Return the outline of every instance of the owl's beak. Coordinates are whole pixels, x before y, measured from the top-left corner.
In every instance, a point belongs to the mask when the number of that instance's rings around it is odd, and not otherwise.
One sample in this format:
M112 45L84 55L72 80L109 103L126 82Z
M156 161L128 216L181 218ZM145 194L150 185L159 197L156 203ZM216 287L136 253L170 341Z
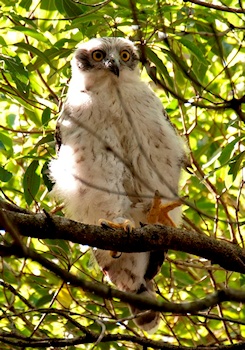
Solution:
M119 70L120 64L119 60L118 60L114 57L112 57L108 59L105 63L106 66L109 70L110 71L118 77L119 77L119 73L120 69Z

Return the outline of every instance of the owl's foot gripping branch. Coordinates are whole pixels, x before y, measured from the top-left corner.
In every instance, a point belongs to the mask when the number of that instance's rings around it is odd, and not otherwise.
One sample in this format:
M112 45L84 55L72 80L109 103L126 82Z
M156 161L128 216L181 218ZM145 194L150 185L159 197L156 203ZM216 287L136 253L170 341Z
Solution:
M134 227L135 227L133 223L129 220L125 219L122 223L118 223L104 219L100 219L99 222L99 223L103 228L116 229L122 228L123 229L128 233L131 233ZM116 259L120 257L122 253L120 252L114 251L110 251L110 255L114 258Z

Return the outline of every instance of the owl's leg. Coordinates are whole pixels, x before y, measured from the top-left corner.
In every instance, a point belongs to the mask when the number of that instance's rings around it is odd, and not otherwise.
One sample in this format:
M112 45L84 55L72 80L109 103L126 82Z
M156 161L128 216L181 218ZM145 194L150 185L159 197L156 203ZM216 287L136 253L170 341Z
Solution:
M171 226L175 227L176 226L172 219L169 217L168 212L178 207L182 204L181 201L178 200L176 201L165 204L161 204L160 209L158 220L159 223L167 226Z
M161 197L159 195L158 191L156 191L151 208L147 214L147 222L151 224L159 223L167 226L171 226L175 227L176 226L172 219L170 218L168 214L169 212L182 204L180 200L178 200L163 204L161 201Z
M128 233L131 233L134 227L134 225L131 220L126 219L122 219L122 221L121 223L117 222L115 222L103 219L99 219L99 223L102 227L116 229L121 228ZM116 259L120 257L122 253L120 252L114 251L110 251L111 258L112 257Z

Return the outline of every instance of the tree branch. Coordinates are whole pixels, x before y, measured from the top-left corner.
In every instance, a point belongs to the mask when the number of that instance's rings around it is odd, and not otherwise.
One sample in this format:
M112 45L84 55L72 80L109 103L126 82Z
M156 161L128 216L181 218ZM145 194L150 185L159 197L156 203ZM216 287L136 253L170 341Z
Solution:
M86 225L58 216L51 216L46 213L31 214L25 210L21 214L21 208L14 205L5 203L0 210L0 223L5 229L14 235L21 234L21 235L44 239L68 239L75 243L86 244L108 250L113 250L129 252L135 252L151 250L159 250L168 248L183 251L208 258L224 267L239 272L244 272L245 251L235 245L213 239L204 235L198 235L192 232L182 230L171 227L167 227L159 225L150 225L134 230L130 237L122 230L108 230L99 226ZM229 289L220 290L208 295L204 298L189 302L180 303L166 302L167 301L160 302L131 293L122 292L100 282L92 282L79 277L61 268L53 262L45 258L43 254L38 254L36 251L25 246L14 243L11 245L0 245L0 256L15 256L21 258L29 258L37 262L58 276L64 281L76 287L80 287L85 291L110 300L117 298L124 302L131 304L140 309L145 310L151 309L163 312L168 312L178 314L196 313L213 307L227 301L240 302L245 303L245 293L239 290ZM49 236L51 231L52 237Z
M244 13L245 11L244 9L240 8L232 8L228 6L223 6L210 3L205 2L201 0L184 0L184 2L190 2L194 4L209 8L215 9L219 11L229 12L234 13Z
M68 338L31 338L22 336L13 332L9 333L2 331L0 334L0 341L3 343L15 346L15 350L18 347L41 348L52 347L56 347L60 348L82 344L92 343L96 343L100 335L98 333L91 330L87 327L83 326L71 317L69 312L63 310L53 309L42 309L38 310L33 310L30 312L44 312L50 314L57 314L63 317L74 325L81 332L85 334L83 335L68 339ZM100 340L102 343L119 341L122 342L129 342L147 347L150 347L154 349L177 350L197 350L201 347L189 347L178 345L174 345L161 341L157 341L142 337L132 335L120 334L105 334ZM206 350L244 350L245 342L233 345L221 346L202 346L201 349Z
M70 339L50 338L45 338L43 339L39 338L33 339L21 337L20 335L6 334L6 332L0 332L0 342L18 347L41 348L57 347L61 348L69 346L73 346L81 344L94 343L97 341L99 335L95 332L91 332L83 336L78 337ZM200 349L205 350L244 350L245 342L242 343L224 346L212 346L192 347L180 346L172 345L168 343L160 341L156 341L142 337L128 335L122 334L106 334L101 340L102 343L111 342L125 341L141 345L155 349L168 350L196 350Z
M61 239L68 240L72 242L108 250L126 252L132 252L155 251L170 249L184 252L200 256L209 260L213 263L217 264L230 271L245 273L245 251L237 245L209 237L205 235L199 235L193 232L172 227L160 225L148 225L134 230L130 235L121 229L116 230L106 229L100 226L88 225L70 220L66 218L45 213L41 213L35 214L31 213L21 213L21 208L13 206L13 212L11 209L12 204L8 204L8 209L6 210L6 203L0 211L0 226L7 231L11 232L13 224L19 234L24 236L43 239Z
M81 278L61 268L56 264L46 258L32 249L25 247L25 250L21 250L19 245L14 244L9 246L0 245L0 256L16 256L20 258L29 258L39 263L59 277L64 281L76 287L80 287L85 291L110 300L117 298L124 302L131 304L143 310L147 310L150 309L163 312L168 312L180 314L195 313L212 307L226 301L242 302L245 303L245 292L229 288L227 289L220 290L209 295L204 298L189 302L180 303L166 302L158 302L150 298L132 293L128 293L117 290L109 286L99 282L91 282Z

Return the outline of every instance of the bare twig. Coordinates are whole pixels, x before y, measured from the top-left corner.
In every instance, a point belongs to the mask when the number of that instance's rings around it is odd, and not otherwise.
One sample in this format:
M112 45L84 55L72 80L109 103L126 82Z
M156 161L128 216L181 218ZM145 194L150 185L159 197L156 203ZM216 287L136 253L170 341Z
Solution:
M190 2L197 5L214 9L221 11L235 13L243 13L245 12L244 9L240 8L232 8L228 6L224 6L218 5L212 3L208 3L201 0L184 0L184 2Z

